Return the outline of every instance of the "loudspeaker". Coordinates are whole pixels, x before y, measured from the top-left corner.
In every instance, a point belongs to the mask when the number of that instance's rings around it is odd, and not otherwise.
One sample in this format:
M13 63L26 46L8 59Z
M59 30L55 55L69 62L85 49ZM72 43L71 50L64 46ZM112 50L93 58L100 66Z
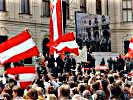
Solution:
M48 38L44 38L42 42L42 46L43 56L47 58L48 56L49 58L49 47L45 46L49 43L49 39Z
M8 39L8 36L0 35L0 44L4 42ZM4 70L8 69L9 67L10 69L10 63L6 63L4 66Z
M8 39L8 36L6 36L0 35L0 44L4 42Z
M124 52L125 54L129 52L128 51L130 41L124 41Z
M63 31L65 34L66 24L66 1L62 1L62 5L63 17Z
M24 64L32 64L32 58L33 57L24 59ZM21 62L20 63L21 65Z

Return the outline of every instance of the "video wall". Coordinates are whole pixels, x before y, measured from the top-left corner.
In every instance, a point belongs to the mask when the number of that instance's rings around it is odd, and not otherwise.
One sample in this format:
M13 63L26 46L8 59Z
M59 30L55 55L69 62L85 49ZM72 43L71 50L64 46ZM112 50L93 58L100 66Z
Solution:
M88 49L92 52L111 52L111 42L110 25L110 17L108 16L103 15L91 14L79 12L75 12L75 16L76 30L76 40L78 44L81 49L86 45Z

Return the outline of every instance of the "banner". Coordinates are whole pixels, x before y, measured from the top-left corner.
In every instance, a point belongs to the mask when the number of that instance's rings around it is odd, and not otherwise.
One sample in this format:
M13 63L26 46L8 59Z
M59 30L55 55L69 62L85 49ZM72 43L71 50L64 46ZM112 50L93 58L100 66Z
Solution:
M76 35L77 43L81 46L82 46L86 45L88 49L89 48L90 48L92 52L111 52L111 42L110 27L109 28L110 22L110 17L108 16L103 15L91 14L79 12L75 12L75 16L76 30Z

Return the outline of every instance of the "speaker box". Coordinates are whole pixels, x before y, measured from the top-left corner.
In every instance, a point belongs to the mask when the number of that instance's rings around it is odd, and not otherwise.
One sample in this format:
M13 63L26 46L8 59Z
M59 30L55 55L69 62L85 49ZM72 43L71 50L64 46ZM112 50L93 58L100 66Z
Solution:
M0 44L4 42L8 39L8 36L4 36L0 35Z
M124 53L126 54L128 51L130 41L124 41Z

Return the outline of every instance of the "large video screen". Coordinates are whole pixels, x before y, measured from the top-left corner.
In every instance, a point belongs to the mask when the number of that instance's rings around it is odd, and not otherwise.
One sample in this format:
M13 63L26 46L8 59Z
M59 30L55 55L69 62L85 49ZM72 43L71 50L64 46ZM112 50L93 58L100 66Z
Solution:
M84 47L82 46L87 46L88 49L92 52L111 52L111 42L110 25L110 17L108 16L103 15L91 14L79 12L75 12L75 16L76 30L76 40L80 48Z

